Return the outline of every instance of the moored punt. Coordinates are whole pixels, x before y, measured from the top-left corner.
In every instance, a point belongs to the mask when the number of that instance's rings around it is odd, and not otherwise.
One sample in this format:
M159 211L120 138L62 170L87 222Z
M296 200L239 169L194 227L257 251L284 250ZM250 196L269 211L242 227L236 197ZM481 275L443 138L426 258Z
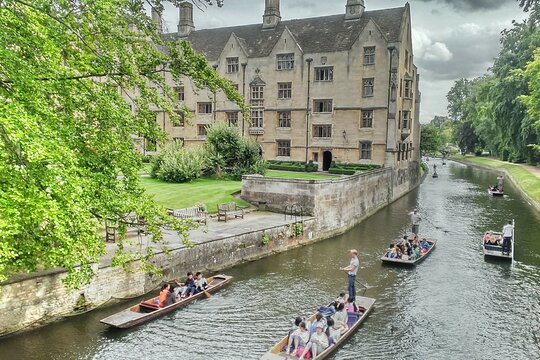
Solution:
M316 360L328 358L333 353L349 339L371 313L374 304L376 300L372 298L362 297L356 297L356 303L359 307L364 309L362 315L356 319L354 323L350 325L348 330L342 334L337 342L331 345L325 350L317 355ZM286 336L265 354L261 358L261 360L274 360L299 359L293 355L287 355L285 351L285 346L287 345L289 337ZM312 322L315 318L316 314L314 314L308 319Z
M165 314L175 310L197 299L203 298L207 296L206 293L212 293L218 291L232 280L232 276L222 275L216 275L207 279L209 286L205 292L201 292L165 307L161 308L152 304L152 298L105 318L99 321L100 322L116 328L129 328L159 317Z
M413 260L406 259L392 258L387 258L386 254L381 257L381 261L383 261L383 263L395 264L408 265L417 265L421 262L432 252L435 247L437 240L433 239L426 239L428 243L430 246L426 253Z

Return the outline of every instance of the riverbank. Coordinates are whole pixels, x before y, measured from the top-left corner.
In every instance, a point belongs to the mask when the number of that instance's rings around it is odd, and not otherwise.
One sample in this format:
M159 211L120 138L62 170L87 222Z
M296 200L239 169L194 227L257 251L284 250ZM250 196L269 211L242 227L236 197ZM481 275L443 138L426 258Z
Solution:
M516 187L529 203L540 212L540 169L530 165L510 163L491 158L471 156L453 156L452 160L468 165L478 167L484 169L503 172L506 176Z

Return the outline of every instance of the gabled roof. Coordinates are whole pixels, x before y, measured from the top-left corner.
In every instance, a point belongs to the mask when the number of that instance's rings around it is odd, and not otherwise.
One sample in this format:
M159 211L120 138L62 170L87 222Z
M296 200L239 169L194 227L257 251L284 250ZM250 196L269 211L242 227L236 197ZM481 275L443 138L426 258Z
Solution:
M287 27L305 53L332 52L349 50L357 39L358 35L364 28L370 20L374 21L379 27L390 43L399 41L402 24L406 7L396 8L364 12L363 16L357 20L345 20L345 15L335 15L312 18L282 21L273 29L262 29L262 24L258 24L230 27L198 30L191 33L187 39L191 42L194 49L203 54L211 61L218 59L232 33L242 40L249 57L264 57L269 55L285 29ZM163 35L167 38L174 38L178 36L175 32Z

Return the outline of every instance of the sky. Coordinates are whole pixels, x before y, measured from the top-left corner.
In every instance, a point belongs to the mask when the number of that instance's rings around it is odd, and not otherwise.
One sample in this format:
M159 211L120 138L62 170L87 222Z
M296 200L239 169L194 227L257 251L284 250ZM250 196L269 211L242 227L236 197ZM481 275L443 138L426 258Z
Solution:
M484 74L492 64L500 49L500 33L503 29L511 27L513 20L523 20L526 16L514 0L410 0L412 23L414 62L419 68L422 99L420 121L424 123L429 122L436 115L447 116L446 95L456 80L462 78L473 78ZM222 9L215 6L208 7L202 11L194 8L194 21L196 29L211 28L246 24L261 23L264 10L264 0L225 0ZM312 17L344 13L347 0L281 0L281 15L283 20ZM405 6L406 0L365 0L366 11ZM169 4L164 13L165 31L175 31L178 20L178 11Z

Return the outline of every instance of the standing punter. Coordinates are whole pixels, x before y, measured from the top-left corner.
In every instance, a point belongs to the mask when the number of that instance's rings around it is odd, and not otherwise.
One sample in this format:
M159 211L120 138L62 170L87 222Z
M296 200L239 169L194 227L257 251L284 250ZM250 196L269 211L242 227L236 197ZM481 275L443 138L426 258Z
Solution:
M503 238L502 253L504 255L506 251L506 255L510 255L511 248L511 244L513 233L514 227L511 220L510 222L509 220L508 224L504 225L502 233Z
M356 275L358 270L359 264L358 253L356 249L350 250L351 258L350 265L346 267L339 269L348 273L348 291L349 299L351 299L351 302L355 301L356 293L355 285L356 279Z
M411 219L412 227L412 233L417 236L419 231L419 224L422 219L419 214L416 208L414 211L410 213L409 214Z

